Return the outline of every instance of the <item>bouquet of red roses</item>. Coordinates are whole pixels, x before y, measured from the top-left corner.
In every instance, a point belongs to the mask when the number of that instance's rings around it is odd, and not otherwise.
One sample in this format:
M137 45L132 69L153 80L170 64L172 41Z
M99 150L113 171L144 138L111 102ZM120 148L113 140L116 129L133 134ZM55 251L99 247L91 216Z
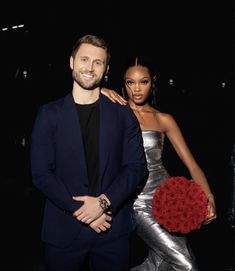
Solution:
M157 222L170 232L181 233L188 233L193 230L200 228L202 224L205 220L207 216L207 199L205 193L197 183L182 176L172 177L167 180L160 185L156 190L152 202L152 212Z

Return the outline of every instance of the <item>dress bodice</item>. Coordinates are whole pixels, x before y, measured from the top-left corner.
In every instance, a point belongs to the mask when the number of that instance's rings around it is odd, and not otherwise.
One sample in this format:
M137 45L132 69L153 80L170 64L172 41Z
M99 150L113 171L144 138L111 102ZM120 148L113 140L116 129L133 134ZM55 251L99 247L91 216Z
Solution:
M149 171L156 170L160 168L158 167L162 167L162 160L161 160L164 142L164 133L160 131L150 130L143 130L142 133L143 141L145 152L148 168Z
M135 203L135 207L139 206L143 207L142 201L145 201L144 206L148 205L150 209L151 207L151 200L156 188L165 180L170 176L162 164L162 154L164 142L164 133L160 131L150 130L143 130L142 133L143 141L147 163L148 171L149 171L148 178L146 182L142 188L138 198ZM147 203L148 200L148 204Z

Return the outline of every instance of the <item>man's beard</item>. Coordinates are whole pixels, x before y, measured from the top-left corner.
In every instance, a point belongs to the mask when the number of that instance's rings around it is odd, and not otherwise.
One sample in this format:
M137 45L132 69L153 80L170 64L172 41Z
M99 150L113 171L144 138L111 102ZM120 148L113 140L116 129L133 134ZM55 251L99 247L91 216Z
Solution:
M98 87L99 87L101 82L102 78L91 82L85 82L77 75L79 74L74 71L72 73L72 77L77 84L84 89L89 90L93 90Z

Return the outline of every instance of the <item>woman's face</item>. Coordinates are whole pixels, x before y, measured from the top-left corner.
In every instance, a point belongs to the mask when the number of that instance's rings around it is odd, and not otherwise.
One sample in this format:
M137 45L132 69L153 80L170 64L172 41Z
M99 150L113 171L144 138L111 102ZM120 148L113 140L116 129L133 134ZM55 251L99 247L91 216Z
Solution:
M139 105L143 104L147 99L150 94L151 91L152 81L149 70L145 67L138 65L137 65L127 69L127 70L124 77L125 88L127 92L129 99L136 104Z

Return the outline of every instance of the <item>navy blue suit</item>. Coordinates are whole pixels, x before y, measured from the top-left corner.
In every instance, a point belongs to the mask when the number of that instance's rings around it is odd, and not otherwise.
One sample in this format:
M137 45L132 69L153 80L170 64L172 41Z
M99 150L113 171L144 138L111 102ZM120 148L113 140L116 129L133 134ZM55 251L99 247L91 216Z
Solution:
M36 118L32 134L31 155L32 179L34 184L42 193L46 199L42 231L42 240L56 247L65 248L69 247L76 238L83 242L87 237L84 232L89 233L91 237L103 242L117 238L133 231L136 225L132 204L131 196L146 175L147 170L141 132L138 122L133 112L128 105L124 106L112 102L100 93L100 118L99 151L99 177L97 187L97 195L104 193L110 200L112 207L113 219L111 229L104 233L98 234L88 226L66 214L72 213L80 207L82 203L73 200L72 196L81 195L88 195L88 180L84 150L78 115L72 94L68 95L41 107Z

